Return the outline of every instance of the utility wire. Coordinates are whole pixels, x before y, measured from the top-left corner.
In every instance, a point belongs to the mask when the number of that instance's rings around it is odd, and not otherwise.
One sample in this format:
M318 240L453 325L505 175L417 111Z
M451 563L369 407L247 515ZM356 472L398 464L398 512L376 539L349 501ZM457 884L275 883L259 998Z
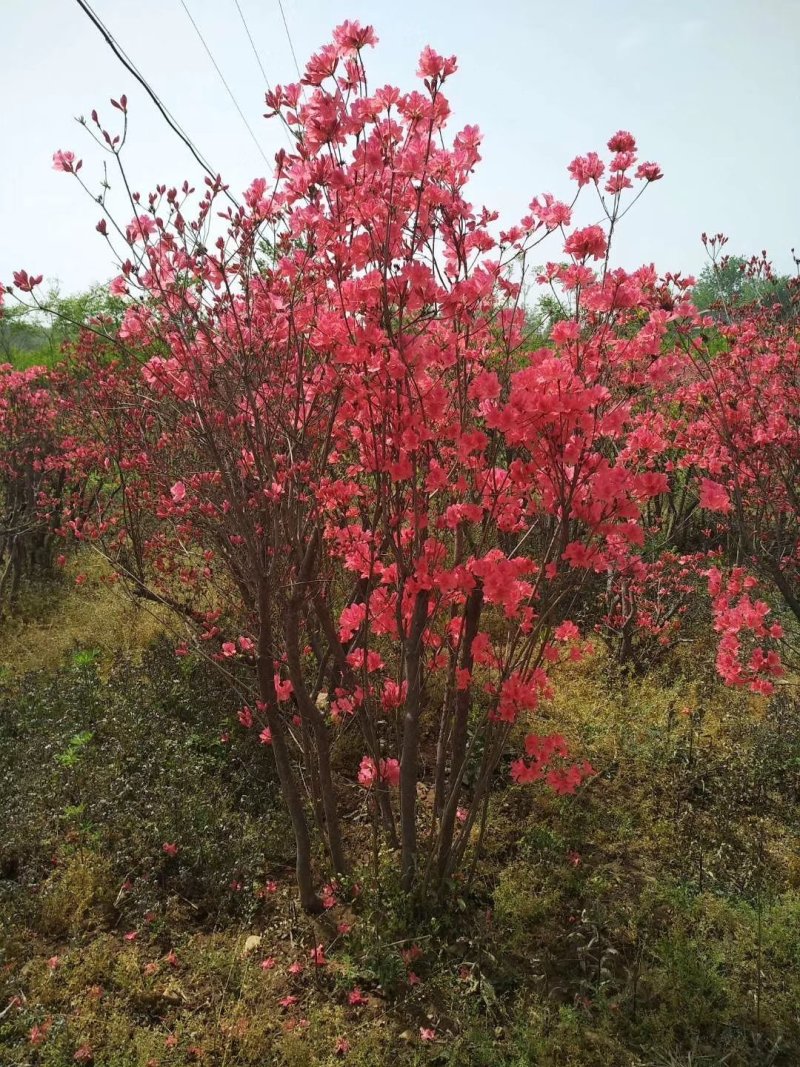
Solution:
M282 18L284 27L294 63L299 78L302 82L302 76L290 32L283 5L282 0L278 0L278 4Z
M178 123L124 50L86 0L76 0L76 2L100 33L117 58L142 87L172 130L189 150L194 158L210 178L216 180L220 173L213 169ZM238 201L226 189L225 194L237 208Z
M238 0L234 0L238 12L251 46L254 55L264 80L267 90L272 93L270 81L267 75L241 7ZM281 120L283 131L291 152L295 147L295 143L290 130L289 130L285 119L281 115Z
M241 7L238 0L233 0L238 12L248 38L253 52L267 88L271 93L271 86L253 39Z
M263 150L239 104L204 38L187 5L185 0L179 0L216 71L250 136L265 163L270 167L270 163Z

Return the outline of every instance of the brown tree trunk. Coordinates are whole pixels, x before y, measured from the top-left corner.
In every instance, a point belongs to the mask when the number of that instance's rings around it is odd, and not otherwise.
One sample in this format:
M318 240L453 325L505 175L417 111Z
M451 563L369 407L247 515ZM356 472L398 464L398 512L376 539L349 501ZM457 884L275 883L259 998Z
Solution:
M299 596L295 595L290 600L287 608L285 629L288 670L300 712L313 734L316 750L318 778L325 824L319 828L326 836L332 862L337 873L345 875L349 869L341 836L337 803L330 762L330 744L328 730L317 707L311 699L303 676L300 655L299 632Z
M421 653L422 637L427 620L428 606L428 591L420 590L417 595L408 635L405 642L405 665L408 690L404 709L400 780L401 877L403 888L408 891L413 883L416 868L417 850L416 817L417 801L417 770L419 743L419 721L422 708L422 662Z
M471 690L471 686L457 691L451 750L450 787L448 798L442 813L439 843L438 868L439 878L443 877L449 861L453 838L455 822L467 748L468 724ZM479 583L469 595L465 611L460 668L471 672L474 664L472 646L477 633L483 605L483 588Z
M271 600L266 582L262 580L259 591L259 614L258 675L261 697L266 707L267 720L272 736L272 747L284 799L286 803L294 833L296 845L296 877L303 909L311 914L323 911L323 905L314 888L311 854L311 844L306 817L296 777L292 767L285 735L279 712L274 680L274 650L272 637Z
M347 663L345 648L339 640L337 631L328 605L319 594L315 592L312 596L316 613L334 659L335 668L349 685L355 685L351 669ZM377 782L376 791L383 824L391 847L395 849L398 845L395 822L388 790L385 783ZM376 762L381 758L374 726L362 705L357 712L358 721L369 753Z

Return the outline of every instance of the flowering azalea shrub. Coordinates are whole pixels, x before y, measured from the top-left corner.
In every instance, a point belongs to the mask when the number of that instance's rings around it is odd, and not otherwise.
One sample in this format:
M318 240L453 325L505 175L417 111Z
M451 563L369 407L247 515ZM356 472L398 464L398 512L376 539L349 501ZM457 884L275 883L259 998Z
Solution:
M620 664L634 663L638 668L651 667L673 647L681 635L686 618L699 594L698 554L678 554L672 551L664 551L651 562L639 554L628 561L625 566L608 577L601 602L603 613L597 628L606 644Z
M720 518L734 540L734 551L749 562L761 579L776 589L788 609L800 621L800 433L800 334L796 317L787 316L782 305L751 302L725 305L725 321L717 323L707 315L700 319L701 330L686 348L692 368L677 396L682 409L683 433L680 443L684 468L693 468L699 481L699 506ZM716 255L723 237L708 241ZM798 290L790 285L796 301Z
M758 585L757 579L745 574L742 568L735 568L726 576L717 568L712 568L707 572L714 611L714 629L721 634L717 657L717 668L720 675L729 685L748 686L751 691L768 695L774 690L773 680L785 674L780 658L772 643L784 636L780 623L768 620L770 606L762 600L753 600L750 594Z
M312 826L339 876L351 868L341 816L352 790L363 790L388 845L397 848L404 887L443 886L473 849L480 850L492 787L513 744L526 752L511 762L511 777L520 784L542 779L559 794L573 792L596 772L559 735L541 735L534 725L539 702L552 691L548 670L561 659L584 653L577 617L582 599L600 580L610 589L637 588L641 621L668 634L672 615L658 604L643 611L640 598L650 596L665 566L641 560L648 535L675 522L677 432L662 400L681 386L687 405L698 389L690 377L699 319L689 300L690 279L659 277L651 266L629 272L609 265L610 243L621 216L661 170L639 159L633 135L620 130L608 140L608 156L580 155L567 168L577 188L569 203L540 195L519 224L499 230L496 214L466 199L469 179L480 159L480 131L470 125L446 140L450 110L444 90L457 61L425 48L417 71L422 89L405 92L368 85L363 51L377 41L371 28L346 22L309 62L301 83L277 87L265 99L291 136L291 152L280 151L271 180L256 178L239 203L220 178L208 178L198 204L189 185L131 194L129 223L118 223L107 209L97 228L117 257L119 273L110 290L128 302L120 329L85 331L76 350L72 395L64 402L64 454L71 468L99 487L75 534L101 550L134 594L168 606L187 627L178 654L193 646L226 673L241 698L240 727L255 731L273 753L297 845L297 876L304 907L321 908L312 868ZM561 311L544 345L531 345L522 296L530 276L552 293ZM362 736L363 759L352 783L332 772L331 745L352 723ZM126 98L111 102L124 122L119 135L91 114L97 140L123 175ZM71 152L56 152L54 167L77 178L82 164ZM614 593L607 611L610 626L635 618ZM587 194L603 223L576 222ZM433 795L430 811L419 804L424 775ZM749 671L775 671L768 652ZM37 279L16 278L16 289L32 293ZM677 563L679 594L686 596L685 564ZM540 242L549 241L554 259L541 263Z

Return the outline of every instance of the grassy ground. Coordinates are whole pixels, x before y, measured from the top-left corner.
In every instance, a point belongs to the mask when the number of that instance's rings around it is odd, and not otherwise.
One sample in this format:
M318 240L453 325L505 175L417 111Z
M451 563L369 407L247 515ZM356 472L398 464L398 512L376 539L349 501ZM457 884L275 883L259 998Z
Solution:
M580 795L563 798L532 788L503 787L490 815L485 863L438 911L413 910L397 888L388 856L377 884L366 869L356 875L362 892L314 921L296 911L292 886L292 848L267 750L233 727L230 698L202 663L178 659L157 640L158 622L124 605L112 588L91 582L24 616L0 633L4 672L0 716L0 1064L60 1067L83 1062L102 1067L260 1067L267 1064L430 1064L571 1067L708 1067L800 1064L800 720L788 687L769 703L722 689L713 677L711 649L699 640L646 678L624 678L602 656L562 671L554 702L542 711L602 773ZM354 778L358 753L346 740L335 756L344 776ZM365 813L354 802L348 832L353 839L369 837ZM327 963L316 966L310 951L322 943Z
M30 671L59 669L74 654L90 650L102 669L109 667L122 655L138 653L162 633L169 621L155 606L134 604L110 579L107 566L101 556L88 553L69 563L60 582L26 590L22 603L0 620L0 680Z

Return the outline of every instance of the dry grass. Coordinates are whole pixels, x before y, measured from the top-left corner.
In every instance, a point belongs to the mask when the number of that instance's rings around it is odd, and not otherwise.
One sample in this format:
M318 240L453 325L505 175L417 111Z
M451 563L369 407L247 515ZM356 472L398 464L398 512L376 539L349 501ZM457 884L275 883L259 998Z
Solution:
M100 669L107 668L121 655L140 652L171 624L167 614L154 605L135 603L120 586L111 581L108 567L101 557L87 552L69 566L62 583L35 590L28 590L15 614L0 624L0 659L4 671L16 676L32 670L57 668L77 652L90 650L96 653Z

